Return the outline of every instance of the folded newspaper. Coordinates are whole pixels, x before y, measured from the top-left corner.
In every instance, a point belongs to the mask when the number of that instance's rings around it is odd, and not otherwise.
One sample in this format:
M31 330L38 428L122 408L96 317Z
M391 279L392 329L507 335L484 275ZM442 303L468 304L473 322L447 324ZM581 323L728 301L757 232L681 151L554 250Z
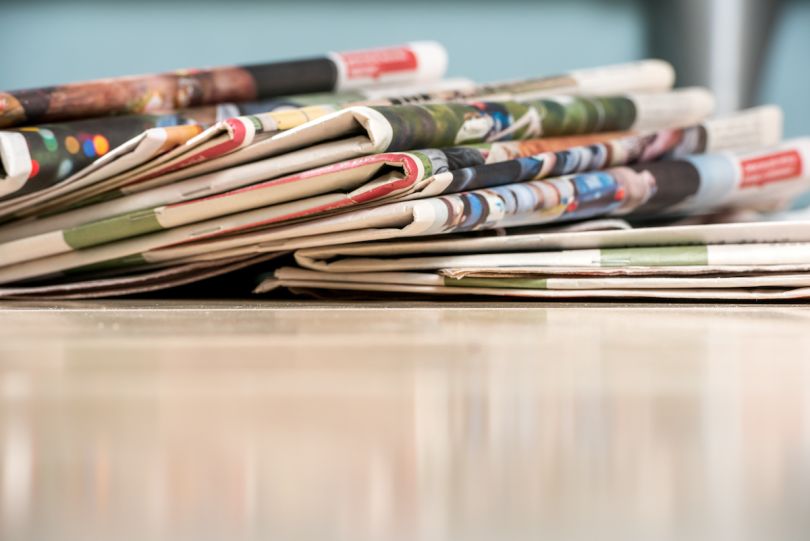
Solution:
M300 93L327 92L385 83L407 83L441 78L446 71L447 57L443 46L435 42L415 42L405 45L358 51L330 53L321 57L252 65L219 67L211 69L186 69L170 73L124 77L7 92L0 92L0 127L121 114L161 112L202 105L226 102L241 102Z
M280 286L311 290L324 289L440 295L469 295L538 298L651 298L740 300L796 299L810 297L810 221L745 224L725 224L632 228L626 224L594 223L595 231L562 231L420 242L375 242L299 250L296 254L297 267L282 267L260 284L256 292L266 292Z
M793 209L810 194L810 137L782 141L782 114L777 106L764 106L713 118L713 96L703 88L671 89L675 73L666 62L651 60L492 83L443 78L447 59L440 44L420 41L406 46L328 55L319 59L114 80L0 94L0 125L17 126L0 132L0 298L92 298L155 292L212 278L258 284L255 293L288 291L312 294L467 296L546 298L644 298L768 300L804 298L810 290L810 228Z
M660 61L646 61L576 71L566 75L477 85L466 79L430 81L415 84L359 89L337 93L307 94L266 99L258 102L228 103L182 110L180 120L169 114L152 119L157 128L144 131L144 127L138 127L138 118L107 119L102 125L107 130L115 130L115 146L103 141L94 145L86 142L106 133L94 134L81 123L64 123L56 125L61 137L50 126L39 126L0 132L0 205L6 209L25 207L47 198L51 206L69 191L72 199L79 199L90 190L95 193L112 189L121 183L134 184L141 180L165 175L246 147L258 140L352 105L401 105L410 103L459 101L479 97L495 100L539 98L554 93L578 94L600 92L648 92L669 90L674 78L670 65ZM182 121L209 127L201 134L186 132L188 137L181 139L162 128ZM88 170L68 176L112 149L110 153ZM56 163L61 167L42 171L39 163ZM18 197L32 191L46 191L23 199ZM185 173L179 173L174 178L182 178ZM36 181L26 182L36 176Z

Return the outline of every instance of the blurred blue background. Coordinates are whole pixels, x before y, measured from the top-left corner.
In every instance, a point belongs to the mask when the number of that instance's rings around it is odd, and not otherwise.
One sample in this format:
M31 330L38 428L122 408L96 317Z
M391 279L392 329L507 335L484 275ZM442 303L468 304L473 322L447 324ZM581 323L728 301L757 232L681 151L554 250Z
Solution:
M226 64L257 62L423 39L441 40L450 52L449 76L467 76L482 81L555 73L574 68L627 61L654 55L676 61L678 67L695 65L707 56L712 36L696 23L676 24L670 14L658 10L657 3L638 0L501 1L429 2L425 1L393 2L359 0L294 2L139 0L65 2L45 1L6 1L2 5L0 41L0 89L14 89L117 75ZM739 103L778 103L785 109L787 135L810 133L810 2L803 0L747 0L767 7L772 16L765 39L739 51L744 63L752 50L763 52L756 79L741 84L750 95ZM726 28L735 18L725 13L737 0L688 0L682 3L690 17L703 17L704 7L711 2L720 28ZM682 69L682 83L711 83L707 75ZM674 47L681 43L692 46L685 61ZM723 95L725 109L739 105ZM669 45L661 45L660 36L667 36ZM759 25L761 15L751 17Z

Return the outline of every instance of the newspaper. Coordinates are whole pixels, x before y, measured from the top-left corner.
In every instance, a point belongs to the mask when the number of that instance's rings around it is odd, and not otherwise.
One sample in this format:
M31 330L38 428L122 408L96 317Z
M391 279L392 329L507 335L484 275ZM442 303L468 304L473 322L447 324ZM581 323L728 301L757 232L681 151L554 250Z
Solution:
M130 115L43 125L0 131L0 207L16 206L45 198L53 200L69 187L71 191L124 172L137 173L133 169L154 160L163 161L187 148L207 144L198 157L237 149L250 143L260 132L248 116L232 119L236 115L265 113L265 123L275 131L291 128L334 111L348 103L371 100L379 103L383 95L417 92L422 96L472 92L476 85L465 79L452 79L398 87L386 87L374 90L360 89L350 92L279 97L258 102L234 103L191 108L164 115ZM164 131L167 127L181 124L198 124L201 129L183 132L188 135L168 148L151 146L145 141L166 138ZM209 142L212 137L225 134L231 138L230 146L225 141ZM87 178L88 165L93 168L93 177Z
M200 133L203 128L194 115L169 114L157 115L124 116L106 119L94 119L29 127L0 132L0 206L11 197L19 197L48 187L91 165L94 161L120 145L150 129L158 129L167 133L174 131L177 135L167 137L182 137L185 141Z
M504 185L461 193L393 203L300 223L260 229L264 215L262 210L231 215L221 220L200 223L163 232L161 242L181 245L164 248L151 248L144 256L151 260L167 260L188 257L209 257L266 251L277 251L397 238L420 237L510 227L549 224L607 216L662 216L738 207L772 210L789 201L793 194L807 189L810 178L808 167L810 140L798 138L767 149L737 153L706 154L613 168L602 171ZM785 155L797 160L789 169L784 164ZM147 236L154 245L159 237Z
M94 228L92 235L63 236L62 231L41 236L33 244L21 239L4 244L0 253L1 260L17 262L0 268L0 282L10 282L100 263L108 265L117 260L126 264L177 260L222 258L316 246L392 238L435 235L534 224L545 224L598 217L692 212L739 205L747 207L773 208L794 192L806 190L810 179L805 164L810 157L810 139L798 139L764 150L735 153L705 154L612 168L602 171L510 184L455 194L398 202L294 224L263 228L268 216L263 208L149 233L156 218L147 214L141 222L136 216L126 216L125 223L142 223L146 234L114 242L106 242L104 228ZM791 168L785 168L784 156L793 156L798 162ZM760 167L762 163L771 163L771 169ZM108 226L112 231L117 225L112 221ZM35 257L19 256L27 251Z
M571 71L562 75L479 84L468 80L441 80L447 63L442 47L432 42L419 42L400 47L329 55L318 59L112 80L0 94L0 186L0 299L93 298L158 291L222 275L264 294L282 288L306 294L461 296L550 299L792 300L810 298L810 222L801 202L810 203L810 137L782 141L782 112L770 105L711 119L714 97L704 88L671 89L675 74L668 63L656 60Z
M366 154L447 145L626 129L646 129L699 122L710 113L714 102L711 95L703 89L688 89L676 92L650 95L634 94L602 98L562 97L522 102L476 102L469 104L437 104L393 106L353 107L316 119L301 126L255 141L244 148L239 141L211 142L216 149L213 159L198 162L193 156L180 157L181 164L169 164L166 171L130 171L103 186L108 198L171 184L175 193L213 193ZM39 215L64 208L65 204L98 195L99 184L91 184L91 191L75 193L75 182L68 200L61 199L57 194L61 187L37 195L35 199L0 204L0 220ZM262 131L264 126L277 124L274 112L245 118L232 119L224 129L237 135ZM161 159L172 160L175 152L169 152ZM177 182L192 176L187 183ZM207 132L197 137L205 140Z
M116 184L126 184L117 194L108 192L107 197L131 193L171 182L173 194L192 193L209 194L356 156L385 151L413 149L431 143L437 146L505 139L520 139L539 135L542 131L543 136L630 128L661 127L691 121L696 122L707 116L712 104L711 96L701 89L694 89L669 94L613 97L609 98L559 98L527 102L479 102L475 104L413 105L385 107L353 107L263 140L235 152L155 178L153 174L138 178L139 171L128 172ZM34 200L0 202L0 220L40 215L65 205L58 195L67 188L59 186L36 195ZM244 119L234 119L224 128L244 139L266 123L277 124L272 112ZM226 171L198 175L184 184L177 179L226 166L231 165ZM98 187L97 178L79 179L73 183L74 197L76 184ZM214 148L240 146L240 140L223 143L214 142ZM96 192L83 192L79 195L85 199ZM175 196L164 203L180 200ZM206 138L205 132L194 139ZM440 126L446 131L435 131Z
M614 275L617 268L643 266L672 266L672 260L663 256L689 257L690 267L710 264L715 267L739 263L739 259L731 260L730 256L747 257L744 249L772 244L788 245L810 243L810 222L789 221L785 222L766 222L652 227L583 231L547 231L519 234L501 234L497 236L367 242L302 249L295 253L296 263L303 268L323 272L355 273L410 270L463 269L473 272L489 272L483 269L496 269L517 272L521 268L543 268L550 273L565 271L591 275L595 273ZM653 254L657 259L639 259L645 252L621 252L627 248L637 250L651 247L658 248L670 246L690 247L688 251L669 253L665 250ZM705 254L705 245L720 250L716 259ZM725 245L747 247L728 255Z
M399 84L440 79L446 71L447 55L443 46L436 42L424 41L398 46L347 52L330 53L321 57L252 65L222 67L210 69L190 69L154 75L124 77L0 93L0 127L122 114L137 114L168 111L208 104L250 101L269 97L315 92L326 92L382 84Z
M404 242L380 242L301 250L295 254L300 268L280 268L259 285L256 292L267 292L279 287L393 292L442 295L497 295L537 298L595 298L606 297L752 300L808 297L810 287L810 222L761 222L753 224L724 224L603 231L537 233L511 236L506 244L503 237L424 242L419 246Z
M658 60L646 60L638 62L578 70L565 75L477 85L468 79L430 80L414 84L363 88L333 93L321 93L276 97L253 102L225 103L182 110L179 114L204 126L212 126L203 136L195 138L170 155L150 153L132 141L127 144L128 180L132 182L144 177L151 178L248 146L257 136L291 128L350 105L397 105L409 103L454 101L487 96L491 99L536 98L556 92L573 94L635 91L656 92L670 89L675 75L669 63ZM5 139L17 137L0 131L0 164L5 164L5 175L0 171L0 196L19 190L28 178L33 176L29 164L60 163L61 169L37 171L38 181L26 184L29 190L16 192L15 196L45 189L88 164L93 158L104 155L103 151L120 146L122 132L116 126L133 125L133 121L114 122L107 119L101 122L103 131L114 130L117 136L114 144L100 140L96 148L87 153L77 152L75 142L68 142L70 136L86 138L93 130L75 128L78 134L61 133L72 128L67 124L59 124L57 130L50 126L37 126L48 138L34 138L33 145L25 145L18 141ZM109 159L96 166L92 183L86 178L78 185L73 177L64 183L72 186L71 191L124 172L114 160ZM146 134L130 130L129 136L139 139ZM170 116L158 124L165 127L173 122ZM259 122L251 116L266 113ZM51 200L57 194L52 191L47 194Z
M779 109L759 108L687 128L662 130L646 134L620 137L616 134L554 138L371 155L213 196L175 204L142 209L136 207L141 196L132 196L0 229L0 257L9 264L88 247L263 207L263 224L280 223L394 200L424 198L441 194L602 169L609 166L646 162L666 156L678 156L727 149L727 144L749 146L761 143L775 143L779 138L779 130L773 129L781 120ZM125 207L129 202L131 211L117 215L112 213ZM722 136L727 133L734 133L730 139ZM772 139L762 141L763 134Z
M313 119L354 104L386 105L466 99L477 95L503 98L536 96L556 90L574 93L592 92L602 89L616 89L620 91L662 91L672 87L672 67L663 61L647 60L641 62L581 70L568 75L480 85L464 79L433 81L414 85L357 90L330 94L315 94L274 98L253 103L225 104L186 110L185 115L204 125L216 123L202 134L170 149L155 152L155 147L144 143L145 139L159 138L162 134L139 134L94 164L92 174L73 175L56 186L51 185L63 179L65 175L40 176L40 180L27 186L39 192L23 198L24 192L16 192L14 201L0 202L0 208L8 212L28 207L30 214L92 197L127 185L145 187L144 182L249 146L255 140L305 123ZM0 161L25 166L31 159L29 150L22 145L3 144L4 132L0 132ZM27 165L12 175L4 185L9 192L17 191L31 173ZM46 207L36 204L47 200ZM59 138L54 150L60 150ZM163 182L174 180L166 177Z
M227 169L199 175L181 182L172 173L163 176L156 186L154 180L124 187L118 195L147 191L143 196L129 201L149 201L139 208L160 204L168 204L221 192L355 157L385 152L529 138L632 129L637 130L686 125L698 122L706 117L712 106L712 96L700 88L652 95L629 95L604 98L581 98L569 97L522 102L477 102L472 104L411 105L380 107L354 107L312 121L221 157L213 162L232 162ZM48 197L49 206L30 208L0 207L0 218L22 218L56 210L60 205ZM212 162L205 162L180 171L185 176L200 166L207 170ZM121 213L134 208L128 207L116 211Z
M805 275L788 276L782 281L753 276L735 279L713 278L693 278L681 280L678 287L672 287L672 282L659 281L659 287L618 287L618 281L605 288L585 289L548 288L549 280L519 281L515 280L496 282L497 279L454 280L428 274L404 277L392 276L385 273L368 277L350 275L351 280L332 279L328 281L322 277L315 277L311 271L283 268L278 270L276 279L265 281L255 293L267 293L278 287L284 287L294 290L347 290L377 293L381 292L416 295L441 295L448 296L473 295L506 298L525 298L543 300L568 299L644 299L732 301L770 301L807 299L810 294L810 278Z
M154 179L164 176L163 183L188 177L194 173L213 169L210 165L183 172L179 171L192 165L197 165L251 145L257 138L301 125L313 119L353 105L377 106L443 102L485 98L489 101L520 100L534 99L554 94L597 94L605 90L613 92L662 92L670 89L673 81L672 69L669 64L655 59L640 62L580 70L567 75L470 86L465 80L460 83L440 81L418 88L390 88L354 93L351 100L346 94L300 96L282 100L283 110L279 111L279 102L256 107L248 117L233 115L180 149L158 161L145 164L118 181L118 185L127 185L136 190L155 184ZM268 111L274 114L257 116Z

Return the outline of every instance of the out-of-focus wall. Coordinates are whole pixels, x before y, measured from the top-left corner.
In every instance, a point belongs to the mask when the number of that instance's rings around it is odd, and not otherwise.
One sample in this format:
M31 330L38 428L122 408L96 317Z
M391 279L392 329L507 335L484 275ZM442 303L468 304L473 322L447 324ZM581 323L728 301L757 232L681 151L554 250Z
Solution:
M784 3L776 22L772 40L769 46L763 71L758 101L779 104L785 108L785 131L790 136L810 135L810 0L792 0Z
M450 73L481 79L512 78L532 74L555 72L568 68L640 58L644 45L643 15L632 1L583 2L459 1L370 1L366 0L261 2L233 0L183 2L179 0L116 0L81 2L6 2L1 11L0 47L7 53L0 55L0 87L16 87L119 74L228 63L255 62L420 39L438 39L447 45L451 56Z
M437 39L445 43L450 53L450 75L471 77L480 80L506 79L539 74L551 74L569 69L644 58L649 32L663 30L648 28L644 0L468 1L377 1L363 0L273 1L89 0L68 3L55 0L7 0L0 5L0 88L11 89L107 76L211 65L255 62L316 54L329 50L358 48L419 39ZM759 101L772 101L785 106L789 134L810 133L810 77L807 60L810 47L810 1L787 0L769 54Z

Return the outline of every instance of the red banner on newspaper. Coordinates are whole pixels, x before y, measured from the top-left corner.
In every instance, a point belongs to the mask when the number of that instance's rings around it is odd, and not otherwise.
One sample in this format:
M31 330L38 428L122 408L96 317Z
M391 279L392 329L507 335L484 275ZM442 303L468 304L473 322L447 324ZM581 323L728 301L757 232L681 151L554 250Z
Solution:
M762 186L766 184L796 178L802 174L802 157L795 149L771 154L764 156L741 161L742 175L741 187L745 188Z
M364 79L369 78L373 79L389 73L410 72L417 69L418 63L416 54L408 47L393 47L389 48L342 53L338 55L344 63L346 68L346 75L348 79Z

